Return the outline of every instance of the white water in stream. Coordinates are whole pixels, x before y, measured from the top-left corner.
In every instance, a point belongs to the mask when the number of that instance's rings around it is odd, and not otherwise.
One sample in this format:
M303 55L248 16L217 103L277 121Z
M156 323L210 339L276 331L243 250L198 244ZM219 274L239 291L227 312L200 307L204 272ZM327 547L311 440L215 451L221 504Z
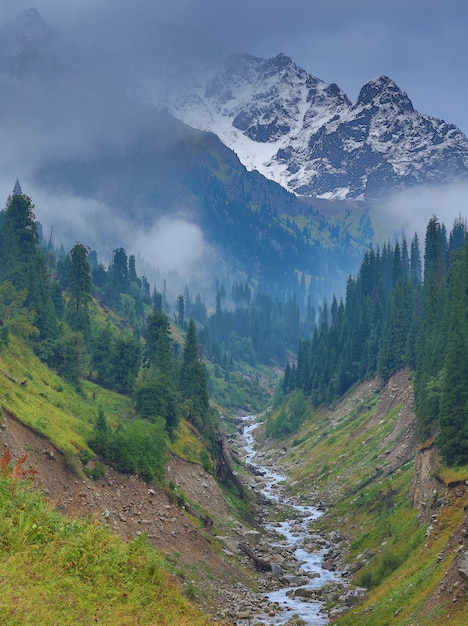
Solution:
M341 575L321 568L327 548L310 552L304 546L304 540L310 537L308 527L311 521L315 520L322 514L319 510L312 506L299 505L285 495L280 486L287 478L265 466L260 465L256 460L255 441L252 433L259 426L255 422L256 416L252 415L243 417L244 423L242 434L245 441L244 449L246 462L262 475L265 486L261 490L262 494L276 503L296 512L294 519L265 526L269 530L281 535L278 543L272 545L293 547L295 556L300 563L300 568L304 573L308 573L311 578L304 574L297 573L297 577L307 579L301 586L311 589L318 589L331 582L337 582L341 580ZM329 623L329 619L323 611L323 605L320 601L302 599L287 592L297 589L297 585L284 588L265 594L269 601L278 603L282 610L273 617L268 617L266 623L273 625L285 624L294 615L299 616L307 625L323 625Z

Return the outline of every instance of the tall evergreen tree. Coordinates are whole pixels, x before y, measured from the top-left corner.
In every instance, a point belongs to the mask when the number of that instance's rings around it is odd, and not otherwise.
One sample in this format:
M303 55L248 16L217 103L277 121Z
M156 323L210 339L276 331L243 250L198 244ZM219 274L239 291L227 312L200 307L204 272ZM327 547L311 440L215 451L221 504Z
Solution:
M190 401L191 405L188 417L191 420L201 429L206 433L211 430L211 417L209 411L209 403L205 370L199 358L199 350L195 322L191 317L189 324L183 352L183 361L181 366L180 379L180 391L184 400Z
M446 261L447 245L445 233L445 228L441 226L436 216L433 216L429 222L426 231L425 245L424 266L424 280L426 281L431 271L435 273L436 280L440 283L445 275L446 269Z
M150 364L155 365L165 372L169 364L170 356L170 326L168 317L163 312L156 310L147 317L144 335L145 342L144 355L145 360Z
M417 286L421 284L422 277L422 273L421 256L419 246L419 240L416 232L411 243L410 258L410 279L413 286Z
M68 298L67 305L67 321L72 329L83 333L86 339L89 335L90 329L89 308L89 304L91 296L91 278L87 247L78 242L70 251L70 261L67 289Z
M407 278L401 277L397 282L392 292L388 309L388 313L383 336L382 345L379 361L379 371L381 376L385 379L396 372L407 364L408 360L408 340L412 319L414 306L411 286Z
M179 326L183 327L185 322L185 302L184 297L183 295L179 295L177 299L178 315L178 322Z
M62 359L59 368L60 375L78 388L80 387L87 358L82 334L71 331L66 327L64 327L61 336L61 355Z
M467 299L467 288L466 269L461 262L458 262L456 271L451 272L454 279L453 294L451 300L449 328L440 402L438 446L446 463L450 465L459 465L468 463L468 356Z
M106 324L98 333L94 340L92 348L91 365L95 373L97 382L104 387L111 389L113 388L113 366L112 357L114 349L114 337L110 324Z
M29 311L24 305L27 294L27 290L18 291L8 280L0 284L0 343L8 343L9 333L25 338L38 333L38 329L34 325L34 321L35 315L34 311Z
M141 288L142 282L137 275L136 270L136 264L135 257L134 255L130 255L128 259L128 279L130 283L134 283L138 288Z
M403 275L408 278L410 274L410 259L408 251L408 247L406 237L403 236L402 241L401 251L402 271Z
M113 259L111 267L111 274L114 287L118 292L127 293L129 289L129 278L128 259L127 254L124 248L120 247L113 251Z
M462 219L461 214L454 222L452 230L450 234L449 243L449 251L451 255L465 246L467 234L467 224L466 219Z
M129 335L120 335L115 338L112 355L111 353L113 380L113 389L123 394L129 395L133 392L136 379L140 365L141 355L140 345L138 341Z
M8 199L6 207L2 214L0 233L0 281L9 280L14 287L20 291L27 289L25 304L27 308L35 313L35 324L39 330L37 347L46 359L50 351L45 347L47 342L51 343L57 338L58 326L55 310L50 297L48 273L45 259L39 248L39 237L31 198L22 193L18 182L13 193Z

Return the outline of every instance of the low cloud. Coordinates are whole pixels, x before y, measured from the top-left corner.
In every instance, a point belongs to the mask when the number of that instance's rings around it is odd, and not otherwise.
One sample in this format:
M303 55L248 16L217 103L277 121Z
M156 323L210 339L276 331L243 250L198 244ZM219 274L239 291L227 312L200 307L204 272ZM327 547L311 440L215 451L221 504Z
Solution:
M134 254L140 257L143 262L163 274L174 270L183 276L188 276L196 270L197 263L203 260L205 245L203 233L197 225L181 218L162 217L146 231L140 230L135 222L128 221L108 205L89 199L68 195L52 195L40 189L33 189L33 197L36 217L43 227L45 237L53 230L54 246L63 245L68 250L78 241L96 250L101 261L106 265L111 261L113 250L117 247L124 247L129 255Z
M52 236L52 243L56 249L63 245L67 252L77 241L97 251L99 259L106 267L111 261L113 250L117 247L124 247L128 254L135 254L148 269L155 270L163 275L175 270L182 277L188 278L197 273L198 268L207 261L206 251L208 250L202 231L198 225L180 216L175 217L167 216L161 217L149 228L145 230L140 229L137 222L128 220L112 206L91 199L69 194L53 193L35 185L26 178L20 180L23 192L32 198L35 216L42 226L44 239L48 240ZM15 177L3 176L0 180L0 196L5 207L8 196L12 193L15 182Z
M131 242L131 247L150 265L164 273L174 270L184 276L188 276L194 272L198 263L203 260L205 248L203 233L197 225L179 218L163 217L156 222L148 232L138 232Z
M97 251L101 261L106 265L110 262L112 250L119 246L123 246L132 227L126 220L119 216L113 208L101 202L86 198L67 194L55 194L20 181L24 192L32 198L36 218L41 223L46 240L53 232L53 243L55 247L59 247L63 244L65 250L69 250L75 243L80 242Z
M449 232L456 218L468 216L468 182L459 182L455 184L434 186L428 185L413 187L394 194L388 199L383 208L383 213L385 220L391 228L395 237L405 233L407 239L411 239L416 232L421 244L424 242L426 227L433 214L444 224Z

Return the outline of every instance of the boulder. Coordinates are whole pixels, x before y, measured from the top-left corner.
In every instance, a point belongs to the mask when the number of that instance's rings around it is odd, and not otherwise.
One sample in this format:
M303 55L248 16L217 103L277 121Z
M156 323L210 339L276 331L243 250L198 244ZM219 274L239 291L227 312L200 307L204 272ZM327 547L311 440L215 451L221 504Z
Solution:
M282 577L283 575L283 570L279 564L273 562L269 565L271 566L271 571L274 577Z
M294 575L283 575L283 580L292 586L298 586L304 584L304 580Z
M468 580L468 551L466 551L459 557L458 562L458 571L461 577L465 579L466 580Z
M227 536L218 536L217 539L224 544L224 545L227 549L229 551L233 553L239 553L240 549L239 548L239 544L235 538Z
M294 596L309 599L316 599L317 595L317 590L311 588L303 587L298 587L294 592Z

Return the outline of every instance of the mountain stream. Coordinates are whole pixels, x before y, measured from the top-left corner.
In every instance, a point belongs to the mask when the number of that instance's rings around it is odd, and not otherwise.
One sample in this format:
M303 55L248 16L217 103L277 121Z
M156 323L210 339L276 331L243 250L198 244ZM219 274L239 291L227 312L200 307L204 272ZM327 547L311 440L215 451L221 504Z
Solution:
M329 623L329 619L323 608L323 602L313 599L313 592L330 583L338 583L342 581L341 575L323 567L328 547L324 546L317 551L316 547L308 549L306 540L312 537L308 526L321 515L321 511L313 506L299 504L292 498L285 495L282 485L288 479L273 468L259 463L253 433L257 426L255 415L242 417L241 435L243 442L243 452L246 463L256 474L263 478L259 489L263 496L286 512L287 521L268 522L263 526L268 533L278 537L272 544L272 549L286 547L292 550L296 561L301 569L295 576L283 576L282 580L288 585L277 590L264 594L269 604L274 603L278 606L275 615L258 615L259 623L273 625L285 625L294 616L295 620L301 619L305 625L323 625Z

